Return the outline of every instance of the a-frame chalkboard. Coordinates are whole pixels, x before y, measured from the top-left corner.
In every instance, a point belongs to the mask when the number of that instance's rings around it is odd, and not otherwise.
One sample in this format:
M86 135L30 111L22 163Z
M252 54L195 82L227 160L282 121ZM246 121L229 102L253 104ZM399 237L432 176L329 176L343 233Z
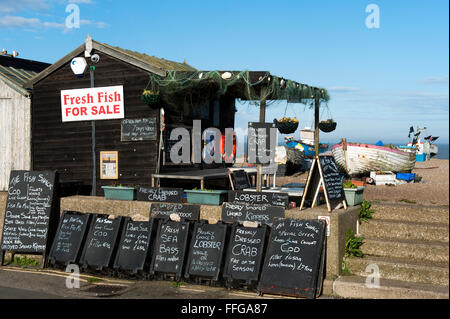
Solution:
M152 256L152 260L150 270L150 275L158 274L175 276L175 280L178 281L182 276L187 255L186 253L189 240L191 222L178 222L167 219L159 222L155 245Z
M258 227L246 227L236 222L233 224L231 234L229 240L225 262L223 275L227 280L230 286L234 283L242 283L248 285L248 286L256 284L258 282L265 254L266 244L269 233L269 228L265 225Z
M323 189L328 211L330 212L334 209L338 208L341 203L345 209L347 208L344 191L343 192L342 181L338 169L333 156L329 155L321 155L314 158L309 172L307 181L300 205L300 209L301 211L306 203L310 203L313 208L318 200L318 198L320 187L323 187Z
M206 221L202 220L195 223L189 248L189 253L185 273L185 277L188 278L193 277L197 279L205 278L216 282L219 278L223 262L228 229L227 225L221 222L214 224L208 224Z
M272 228L269 240L260 281L259 280L258 291L260 295L266 293L290 296L311 298L316 298L320 292L322 285L324 266L325 229L326 225L325 221L319 220L276 219Z
M71 263L78 263L81 254L81 250L84 244L91 220L93 214L88 214L70 211L64 211L62 216L48 257L49 261L52 265L58 264L65 265L65 266Z
M101 270L112 266L114 259L123 225L124 218L122 216L118 216L113 219L108 218L108 215L99 215L95 214L91 223L87 236L80 261L82 268L93 268L97 270Z
M134 221L129 216L124 219L124 224L114 263L114 269L122 271L127 271L135 274L139 272L142 272L148 269L150 254L152 250L154 238L154 219L152 218L148 221Z
M2 237L0 259L0 264L3 265L6 250L12 253L12 261L15 253L26 254L33 254L42 255L42 267L46 266L48 252L57 228L59 217L59 205L57 185L58 181L58 174L54 171L25 171L15 170L10 172L10 177Z

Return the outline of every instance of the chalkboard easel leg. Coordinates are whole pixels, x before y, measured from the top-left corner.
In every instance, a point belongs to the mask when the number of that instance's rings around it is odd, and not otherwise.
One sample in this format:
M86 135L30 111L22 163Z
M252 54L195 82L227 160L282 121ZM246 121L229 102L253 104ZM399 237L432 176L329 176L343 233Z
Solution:
M1 250L0 257L0 266L4 266L3 265L5 254L5 250Z

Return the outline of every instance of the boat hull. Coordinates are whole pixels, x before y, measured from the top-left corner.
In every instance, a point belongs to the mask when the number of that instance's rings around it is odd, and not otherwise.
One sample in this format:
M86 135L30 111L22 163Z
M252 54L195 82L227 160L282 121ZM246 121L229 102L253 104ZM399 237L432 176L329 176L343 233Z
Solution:
M346 151L342 143L332 146L331 150L338 166L339 166L341 170L345 171L350 175L357 175L370 173L372 171L391 171L395 172L404 171L409 171L413 169L415 164L416 158L415 152L405 152L380 146L368 144L350 143L346 143Z

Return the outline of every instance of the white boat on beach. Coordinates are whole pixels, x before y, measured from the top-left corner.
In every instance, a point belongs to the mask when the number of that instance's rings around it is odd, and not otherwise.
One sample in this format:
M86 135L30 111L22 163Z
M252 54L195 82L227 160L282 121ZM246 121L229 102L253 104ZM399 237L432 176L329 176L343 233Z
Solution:
M370 144L342 142L331 147L331 150L338 166L350 175L366 174L372 171L391 171L395 172L406 171L411 171L414 167L416 160L415 152L407 152L396 149L380 146Z

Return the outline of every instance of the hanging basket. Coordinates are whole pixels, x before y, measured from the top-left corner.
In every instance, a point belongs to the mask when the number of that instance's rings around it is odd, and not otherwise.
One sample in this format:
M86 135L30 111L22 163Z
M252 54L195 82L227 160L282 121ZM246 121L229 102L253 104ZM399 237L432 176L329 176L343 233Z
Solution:
M285 134L291 134L295 132L297 130L299 123L298 121L294 122L295 121L279 121L275 119L274 118L274 123L275 123L280 133Z
M322 132L327 133L334 131L336 129L337 123L335 122L320 122L318 127Z
M159 97L160 99L159 92L157 92L145 90L141 95L141 100L148 105L153 106L159 102Z

